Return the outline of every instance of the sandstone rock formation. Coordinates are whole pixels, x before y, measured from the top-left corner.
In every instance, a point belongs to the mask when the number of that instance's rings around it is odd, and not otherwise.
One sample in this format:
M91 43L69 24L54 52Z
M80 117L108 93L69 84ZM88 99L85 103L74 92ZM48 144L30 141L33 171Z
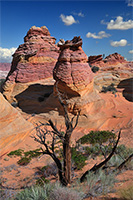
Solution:
M98 62L103 60L103 59L102 55L98 55L96 56L89 56L88 61L91 65L92 64L94 63L94 64Z
M35 82L35 81L39 83L39 81L45 79L49 77L52 77L52 72L58 57L59 53L59 49L55 43L55 38L51 36L48 30L45 26L41 27L41 28L33 26L30 29L27 33L27 34L24 38L24 44L20 45L14 54L10 72L9 73L6 79L6 83L3 87L3 93L7 100L11 102L14 100L14 96L22 92L27 88L26 84L29 83Z
M113 83L115 86L116 88L119 84L119 83L125 79L131 79L129 78L133 77L133 62L129 62L124 59L125 58L120 55L121 54L115 53L108 56L104 59L102 59L102 55L94 56L90 56L88 59L88 61L91 66L95 66L99 67L99 71L96 74L94 78L94 83L96 87L99 91L101 90L103 86L108 86Z
M0 94L0 152L1 154L7 151L12 147L10 146L14 146L21 142L26 135L34 133L33 132L33 128L34 128L32 124L24 119L20 113L13 107L9 104L7 100L5 100L5 99L1 93Z
M66 95L66 101L68 108L69 111L73 113L77 113L80 109L84 112L87 109L93 109L93 107L98 108L98 105L102 105L99 103L102 102L102 101L93 86L93 74L90 67L87 62L88 60L87 56L82 49L82 39L79 37L74 37L71 41L69 40L65 42L66 43L60 45L60 48L61 52L59 56L58 61L53 71L53 76L56 81L54 89L55 96L57 92L57 86L60 93Z

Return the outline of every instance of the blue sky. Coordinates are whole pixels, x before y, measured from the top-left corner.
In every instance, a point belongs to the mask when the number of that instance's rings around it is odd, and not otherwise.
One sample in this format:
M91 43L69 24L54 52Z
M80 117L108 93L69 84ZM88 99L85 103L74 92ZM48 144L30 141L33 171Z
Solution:
M132 42L132 31L133 25L132 16L133 2L130 0L120 1L88 1L34 1L10 1L0 0L1 8L1 19L0 23L1 27L0 34L0 62L11 62L11 55L18 46L23 43L23 39L30 27L34 25L40 27L45 25L49 30L52 36L56 37L57 43L61 37L65 40L70 40L75 36L81 36L83 40L83 49L88 56L92 55L105 54L106 56L115 52L118 52L128 60L132 60L133 53Z

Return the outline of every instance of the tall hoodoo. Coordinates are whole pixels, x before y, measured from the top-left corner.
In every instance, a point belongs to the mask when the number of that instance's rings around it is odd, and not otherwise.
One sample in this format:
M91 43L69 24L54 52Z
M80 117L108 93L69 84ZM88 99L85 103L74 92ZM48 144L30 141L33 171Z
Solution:
M6 79L5 86L4 84L3 91L4 95L10 102L14 95L13 93L18 93L20 89L17 89L17 85L21 83L22 87L22 84L37 81L42 80L49 77L52 77L53 69L57 61L59 54L59 48L55 43L56 39L54 37L50 36L50 34L48 30L45 26L39 27L34 26L29 29L29 30L24 38L24 44L19 45L19 46L13 56L12 65L11 64L11 69Z
M76 96L81 96L88 87L89 84L89 89L91 90L93 89L92 84L93 86L93 74L87 62L88 60L87 56L82 49L82 39L79 37L75 37L70 41L71 40L67 40L64 44L60 45L60 48L61 52L55 67L53 71L53 76L55 80L59 82L59 84L58 85L60 90L62 90L62 92L66 92L69 97L69 95Z
M68 107L68 110L73 113L77 113L80 110L84 110L87 105L95 99L95 101L99 100L100 98L93 87L93 74L90 67L88 63L88 58L87 56L82 49L82 39L79 37L74 37L71 41L67 40L65 43L60 45L60 49L61 51L58 60L55 67L53 71L53 76L56 81L54 89L54 93L56 96L57 91L55 90L57 90L56 86L58 86L58 89L60 93L65 94L66 98L66 103Z

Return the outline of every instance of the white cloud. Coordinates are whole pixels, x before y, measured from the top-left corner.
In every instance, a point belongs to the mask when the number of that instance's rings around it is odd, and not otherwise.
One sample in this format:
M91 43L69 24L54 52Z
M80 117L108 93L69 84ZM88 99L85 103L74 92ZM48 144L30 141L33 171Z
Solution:
M133 0L127 0L127 5L133 7Z
M88 32L86 35L87 38L93 37L91 38L98 39L107 38L111 36L111 35L107 33L104 31L100 31L97 36L95 33Z
M111 21L107 23L107 29L111 30L115 29L120 30L127 30L133 28L133 20L123 21L123 17L119 16L115 19L117 20L109 20ZM101 23L103 24L104 22L102 19Z
M76 15L80 17L84 17L84 14L82 12L76 13L77 12L72 12L73 15Z
M130 50L129 53L132 54L133 54L133 50Z
M81 11L80 13L79 11L78 16L83 17L84 17L84 15Z
M101 24L108 25L106 24L108 23L103 20L101 20Z
M63 21L65 25L69 26L75 23L78 23L78 21L76 21L72 15L66 16L63 14L61 14L60 17L62 21Z
M127 40L123 39L119 40L121 41L113 41L109 44L111 44L111 46L115 47L122 46L126 46L127 44Z
M16 48L13 47L9 49L8 48L4 48L0 47L0 62L11 62L12 58L12 54L14 54L14 53L16 49Z

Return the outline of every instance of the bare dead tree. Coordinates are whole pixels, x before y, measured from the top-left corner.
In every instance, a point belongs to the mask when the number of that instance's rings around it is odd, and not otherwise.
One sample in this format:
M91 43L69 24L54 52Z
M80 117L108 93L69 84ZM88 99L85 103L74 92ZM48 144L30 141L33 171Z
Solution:
M80 113L80 111L79 110L78 114L70 119L67 108L67 106L62 97L61 94L58 89L58 81L56 84L56 89L59 101L63 108L64 112L65 124L65 128L66 126L65 132L61 132L50 118L47 124L44 124L40 122L40 125L37 125L36 128L37 132L36 136L32 136L34 139L36 141L43 145L45 149L41 148L43 154L45 154L49 155L53 159L57 166L58 170L59 179L61 183L63 186L67 186L68 183L71 183L71 136L73 131L76 127L77 126ZM61 162L55 152L55 147L57 139L60 139L62 143L63 147L63 165ZM52 140L50 145L47 144L46 139L48 135L51 135ZM52 130L43 129L41 128L42 126L47 127L45 126L50 126ZM75 120L75 124L74 122L74 118L76 118Z

